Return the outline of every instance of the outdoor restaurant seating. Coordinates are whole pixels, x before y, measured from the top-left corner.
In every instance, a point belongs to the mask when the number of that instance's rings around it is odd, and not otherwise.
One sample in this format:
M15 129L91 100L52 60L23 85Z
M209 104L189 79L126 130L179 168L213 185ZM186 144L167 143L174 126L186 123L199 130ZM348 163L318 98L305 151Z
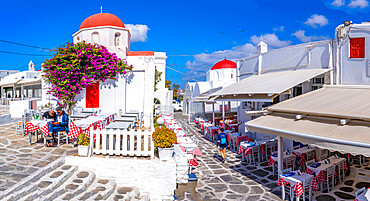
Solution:
M334 189L335 179L335 166L333 166L329 167L326 171L326 179L323 186L324 188L322 189L324 189L326 185L327 188L329 193L330 191L330 189Z

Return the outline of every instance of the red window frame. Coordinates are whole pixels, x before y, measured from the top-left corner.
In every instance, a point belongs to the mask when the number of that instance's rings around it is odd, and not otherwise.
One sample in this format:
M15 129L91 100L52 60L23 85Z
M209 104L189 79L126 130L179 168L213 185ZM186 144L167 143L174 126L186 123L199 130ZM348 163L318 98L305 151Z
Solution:
M350 58L365 58L365 38L363 37L359 37L361 38L350 38Z

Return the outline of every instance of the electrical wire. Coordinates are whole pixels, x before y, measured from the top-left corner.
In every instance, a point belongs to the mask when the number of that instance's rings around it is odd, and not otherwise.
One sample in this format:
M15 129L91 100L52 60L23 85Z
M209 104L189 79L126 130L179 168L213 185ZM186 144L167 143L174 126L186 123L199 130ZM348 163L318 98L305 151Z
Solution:
M186 75L188 75L184 73L176 70L170 67L166 66L166 68L167 68L181 74Z
M34 48L47 50L51 51L53 50L49 48L45 48L31 45L24 44L10 41L5 40L1 40L0 38L0 42L2 42L12 44L23 46L28 47Z
M0 50L0 53L4 53L11 54L20 55L35 56L51 56L49 55L34 54L22 53L14 52L4 51Z

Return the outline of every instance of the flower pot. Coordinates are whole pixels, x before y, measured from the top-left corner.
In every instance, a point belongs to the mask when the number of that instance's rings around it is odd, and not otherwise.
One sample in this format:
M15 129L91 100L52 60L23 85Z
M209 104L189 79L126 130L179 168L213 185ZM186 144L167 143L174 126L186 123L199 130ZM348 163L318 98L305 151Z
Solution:
M86 146L78 145L78 152L79 156L88 156L89 146Z
M173 155L174 149L175 148L158 148L159 157L161 161L166 161L171 159Z

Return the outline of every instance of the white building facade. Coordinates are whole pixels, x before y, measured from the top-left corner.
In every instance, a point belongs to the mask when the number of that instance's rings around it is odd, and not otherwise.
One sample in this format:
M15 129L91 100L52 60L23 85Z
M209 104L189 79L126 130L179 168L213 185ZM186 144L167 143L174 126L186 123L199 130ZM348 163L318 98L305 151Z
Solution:
M76 96L76 107L100 109L103 113L117 113L121 110L123 113L128 112L139 112L143 114L144 127L149 127L152 120L153 113L154 89L154 83L155 67L162 72L163 80L165 76L166 52L142 51L130 51L130 39L131 35L129 30L125 27L124 23L115 15L107 13L99 13L89 17L82 22L78 31L73 35L74 43L80 42L84 41L88 43L94 43L102 45L106 47L110 53L115 53L119 58L127 61L127 64L133 66L133 70L125 75L117 75L117 80L109 80L99 83L95 83L83 90L80 94ZM169 104L165 99L171 92L165 89L164 84L156 87L159 89L156 94L164 103ZM49 87L49 83L43 82L43 103L54 102L58 100L46 94Z

